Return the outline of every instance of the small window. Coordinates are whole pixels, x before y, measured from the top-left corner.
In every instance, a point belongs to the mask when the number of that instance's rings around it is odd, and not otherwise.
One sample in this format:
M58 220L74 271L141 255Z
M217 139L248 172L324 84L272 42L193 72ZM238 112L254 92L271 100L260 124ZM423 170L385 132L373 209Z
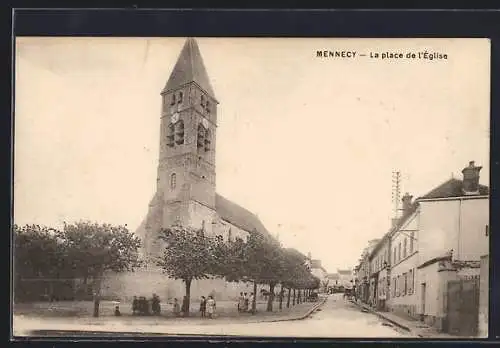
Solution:
M408 274L406 273L403 274L404 282L403 295L406 295L407 293L408 287L407 289L408 283Z
M401 241L398 245L398 261L401 260Z
M200 149L204 149L206 145L205 143L206 135L206 131L205 127L201 124L198 125L197 142L197 148Z
M489 234L489 227L487 224L485 227L485 236L487 236L488 238Z
M175 94L172 94L171 105L175 105L176 101L176 97Z
M403 253L403 257L404 259L407 255L407 238L404 239Z
M203 108L205 107L205 99L204 95L201 95L200 99L200 103Z
M171 189L175 189L176 187L176 174L174 173L172 173L170 179L170 185Z
M410 235L410 251L409 251L411 255L413 253L414 243L414 232L412 231Z
M181 90L179 93L179 97L177 103L179 104L183 102L183 93Z
M207 113L210 113L210 103L208 99L206 102L206 108L205 108Z

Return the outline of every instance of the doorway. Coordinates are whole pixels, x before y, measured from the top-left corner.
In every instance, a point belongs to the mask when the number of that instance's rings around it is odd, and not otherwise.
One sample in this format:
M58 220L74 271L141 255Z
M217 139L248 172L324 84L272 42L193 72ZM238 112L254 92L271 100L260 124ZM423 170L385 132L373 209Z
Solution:
M426 283L421 283L421 311L420 320L423 321L424 321L425 315L426 297Z

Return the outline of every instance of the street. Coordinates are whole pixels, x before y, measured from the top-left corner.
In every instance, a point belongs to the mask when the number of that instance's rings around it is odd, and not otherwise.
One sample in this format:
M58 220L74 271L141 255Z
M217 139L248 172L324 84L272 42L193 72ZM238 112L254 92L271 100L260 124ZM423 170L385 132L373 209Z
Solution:
M160 325L153 327L145 325L104 325L99 327L99 331L105 331L107 336L111 333L127 332L127 336L143 336L148 334L173 336L180 335L250 336L320 338L395 338L411 337L408 333L395 327L391 324L384 322L375 315L361 311L359 307L343 299L341 294L330 295L322 307L308 318L294 321L243 323L236 323L214 320L196 324L173 323L169 325ZM72 334L66 331L73 331L72 335L86 336L86 333L74 333L80 330L86 330L93 336L99 336L95 329L78 323L50 325L44 321L38 321L36 325L31 324L29 330L26 326L22 332L16 330L18 335L55 336ZM17 322L15 327L25 326ZM39 330L38 334L33 332Z

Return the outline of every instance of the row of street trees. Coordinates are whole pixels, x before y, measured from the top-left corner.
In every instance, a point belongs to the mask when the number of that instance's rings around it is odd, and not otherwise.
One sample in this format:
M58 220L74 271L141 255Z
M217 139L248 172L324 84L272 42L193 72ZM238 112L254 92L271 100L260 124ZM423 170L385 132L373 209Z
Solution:
M185 285L185 294L189 302L191 282L195 279L224 278L228 281L239 282L253 282L254 294L257 294L257 284L264 284L269 286L269 294L267 306L267 311L272 311L276 286L280 285L279 308L282 309L285 289L288 289L288 295L287 306L289 306L291 293L297 291L298 299L304 299L306 292L319 288L320 280L312 275L306 265L304 255L294 249L283 249L276 240L264 236L256 232L250 234L246 241L240 238L224 241L222 236L207 236L202 229L198 230L178 225L161 230L159 238L163 241L165 246L163 254L158 258L157 263L169 277L182 280ZM254 296L251 313L255 313L256 305L256 296Z
M140 265L138 252L141 244L139 239L124 226L116 226L86 222L80 222L72 224L65 224L61 230L37 225L14 226L14 295L17 301L29 301L38 300L42 297L57 298L62 299L77 296L85 297L94 292L99 292L102 278L106 271L120 272L134 269ZM75 283L79 279L82 284L80 295L74 293Z
M143 264L139 258L140 239L128 230L126 226L116 226L86 222L80 222L66 225L60 230L37 225L14 226L14 270L15 298L19 301L28 301L39 300L41 296L64 298L65 289L74 297L75 281L80 281L85 295L100 292L101 280L106 271L120 272L131 271ZM185 293L189 303L191 282L195 279L222 278L234 282L252 282L257 295L257 284L264 284L269 287L267 310L272 311L276 286L280 286L279 308L282 309L285 290L288 290L287 308L290 304L290 298L293 290L293 303L300 301L313 289L320 287L320 280L312 275L305 264L305 256L296 250L282 248L277 241L255 232L250 234L246 241L240 238L224 241L222 236L207 236L204 231L178 225L160 231L159 238L163 243L163 252L155 260L167 276L176 279L181 279L185 285ZM251 310L255 314L255 295ZM98 301L95 315L98 315Z

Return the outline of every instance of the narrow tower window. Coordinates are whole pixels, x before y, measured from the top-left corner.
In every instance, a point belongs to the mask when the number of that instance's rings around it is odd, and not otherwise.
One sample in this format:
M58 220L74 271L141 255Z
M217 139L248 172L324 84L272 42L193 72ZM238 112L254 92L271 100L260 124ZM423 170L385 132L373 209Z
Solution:
M167 141L167 145L170 147L174 147L174 124L170 123L168 127Z
M403 253L403 257L404 259L407 255L407 238L404 239Z
M208 99L206 102L206 112L209 113L210 113L210 103Z
M197 146L198 150L204 148L205 144L205 137L206 131L203 125L201 124L198 125L197 142Z
M179 97L177 103L179 104L183 102L183 93L181 90L179 93Z
M210 139L211 137L210 131L208 128L205 133L204 148L206 153L207 152L210 150L211 141Z
M204 106L205 108L205 98L203 94L202 96L201 94L200 103L203 109Z
M414 232L412 231L410 235L410 254L413 253L414 245Z
M180 145L184 143L184 124L183 120L179 120L176 125L175 139L176 144Z
M176 99L175 94L172 94L171 105L174 105L176 103Z
M175 189L176 187L176 174L174 173L172 173L170 179L170 185L171 189Z

